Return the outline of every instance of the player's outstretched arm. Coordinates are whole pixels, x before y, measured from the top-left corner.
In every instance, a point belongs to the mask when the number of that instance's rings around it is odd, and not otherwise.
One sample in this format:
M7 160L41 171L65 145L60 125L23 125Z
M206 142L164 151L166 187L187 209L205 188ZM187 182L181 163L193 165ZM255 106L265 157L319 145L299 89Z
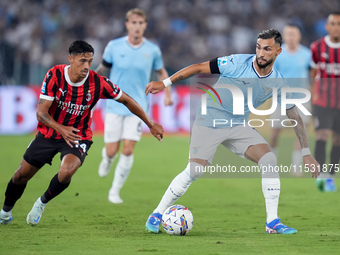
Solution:
M62 135L66 142L70 147L73 147L72 144L79 144L79 142L77 142L83 138L75 133L80 132L80 130L71 126L65 126L58 123L53 119L49 113L49 110L53 102L54 101L51 101L40 98L38 102L37 111L37 118L39 122L53 129Z
M127 94L123 92L122 95L117 101L124 104L130 111L144 121L145 124L149 127L150 131L153 135L155 137L160 141L162 141L164 131L162 126L156 123L147 115L139 104L132 98Z
M295 120L297 124L294 128L294 130L299 141L302 149L303 161L305 167L309 169L309 170L312 174L312 177L317 177L320 173L320 166L319 164L314 158L311 154L309 147L308 142L307 132L304 124L302 119L297 110L297 107L294 106L293 108L289 109L287 109L286 113L288 118L292 120Z
M147 95L150 93L155 94L161 91L166 87L176 82L187 79L194 76L198 74L209 74L211 73L209 61L201 63L191 65L182 69L163 81L154 81L147 84L145 90L145 94Z

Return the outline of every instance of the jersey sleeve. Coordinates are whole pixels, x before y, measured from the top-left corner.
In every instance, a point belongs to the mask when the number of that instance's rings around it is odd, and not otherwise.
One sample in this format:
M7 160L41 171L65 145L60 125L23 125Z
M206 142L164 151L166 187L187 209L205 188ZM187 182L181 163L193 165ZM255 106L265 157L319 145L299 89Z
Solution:
M154 53L153 70L159 71L160 70L164 67L163 58L162 60L162 55L161 51L159 47L156 47L155 53Z
M111 68L113 64L113 53L112 55L113 47L113 43L112 41L108 43L104 50L103 57L102 55L103 59L103 65L107 67Z
M219 57L211 60L209 64L210 64L211 73L220 74L223 76L227 76L228 77L232 76L236 69L237 65L237 60L235 56L231 55L229 56Z
M123 92L121 90L117 85L112 83L108 78L104 77L102 77L102 81L101 82L103 86L102 94L101 98L112 99L117 100L121 97Z
M311 50L311 68L317 69L315 68L317 68L317 64L319 61L319 56L317 48L317 42L313 42L315 43L312 43L310 48Z
M40 92L40 94L39 98L44 99L49 101L53 101L55 97L58 87L57 85L55 72L55 68L53 68L49 70L45 76Z

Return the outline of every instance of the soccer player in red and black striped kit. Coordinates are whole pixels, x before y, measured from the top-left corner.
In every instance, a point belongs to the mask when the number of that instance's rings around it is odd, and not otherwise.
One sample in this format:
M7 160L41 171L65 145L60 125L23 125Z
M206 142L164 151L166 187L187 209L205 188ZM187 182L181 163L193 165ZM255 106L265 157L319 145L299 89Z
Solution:
M317 186L321 191L332 192L336 191L334 179L334 172L339 171L340 149L340 12L333 12L328 17L326 27L328 35L312 43L311 47L312 55L312 66L311 75L315 80L313 87L313 94L312 98L314 123L316 131L316 137L315 158L319 163L323 172L316 181ZM332 148L330 158L330 164L326 166L326 143L331 133L332 135Z
M3 208L0 212L0 224L7 224L12 222L12 209L16 201L20 198L24 191L27 183L44 164L51 164L53 157L60 151L61 164L59 171L52 179L45 193L37 199L27 217L27 223L31 225L37 225L47 203L67 188L73 175L82 164L92 143L92 132L91 128L92 116L96 103L100 98L107 99L113 99L123 104L133 113L143 120L157 139L161 141L163 134L162 126L153 122L146 114L136 101L123 92L120 88L105 77L101 76L90 69L93 59L94 51L91 45L84 41L74 41L69 48L69 59L70 65L58 65L49 70L43 83L37 108L38 134L28 147L19 166L7 186Z

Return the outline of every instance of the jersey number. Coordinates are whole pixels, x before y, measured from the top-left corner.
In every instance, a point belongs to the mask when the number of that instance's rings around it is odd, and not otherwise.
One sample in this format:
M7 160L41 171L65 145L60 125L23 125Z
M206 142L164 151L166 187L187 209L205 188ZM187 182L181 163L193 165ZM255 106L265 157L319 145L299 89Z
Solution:
M82 144L80 144L81 149L82 147L83 153L86 153L86 144L84 143Z

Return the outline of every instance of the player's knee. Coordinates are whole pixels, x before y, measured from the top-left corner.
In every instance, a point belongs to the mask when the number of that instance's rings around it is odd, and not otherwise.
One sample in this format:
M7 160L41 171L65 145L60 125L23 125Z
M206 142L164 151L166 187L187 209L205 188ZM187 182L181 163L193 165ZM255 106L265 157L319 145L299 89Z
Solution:
M340 134L336 134L334 133L332 138L332 142L333 146L340 146Z
M120 147L112 146L107 146L103 148L102 155L104 157L113 158L116 154L118 152L118 148Z
M262 177L271 178L278 178L279 176L279 174L277 170L277 160L276 156L273 152L269 152L262 156L258 162L258 164L260 167L262 171Z
M35 174L36 170L34 169L30 169L26 168L21 165L20 165L18 169L15 172L12 178L12 182L17 185L22 185L27 183L32 177Z
M129 156L133 154L134 151L135 143L131 142L131 143L128 142L124 142L122 150L122 154L126 155L124 156Z
M315 135L315 139L318 141L319 140L323 141L327 141L329 136L329 131L327 130L317 130Z
M58 178L59 182L65 184L70 183L72 177L74 173L73 171L65 170L60 170L58 174Z
M31 177L26 176L28 175L23 175L20 173L16 171L13 177L12 178L12 182L17 185L22 185L28 182L30 178Z
M128 148L124 149L123 147L122 152L122 154L126 155L124 156L129 156L133 155L133 149Z
M73 162L75 163L65 163L61 165L58 175L58 178L61 183L68 183L70 182L72 177L79 167L80 166L76 163L78 162Z
M190 161L192 162L189 162L185 170L184 170L187 175L193 180L195 180L199 178L204 172L204 166L196 162Z

